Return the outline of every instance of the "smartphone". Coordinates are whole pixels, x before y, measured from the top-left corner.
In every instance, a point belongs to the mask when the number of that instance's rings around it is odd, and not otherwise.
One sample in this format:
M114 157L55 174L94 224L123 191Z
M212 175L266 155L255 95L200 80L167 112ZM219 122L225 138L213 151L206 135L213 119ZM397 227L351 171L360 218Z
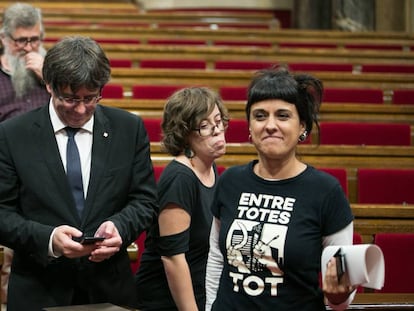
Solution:
M341 278L344 274L346 270L345 263L345 256L342 252L342 250L340 247L337 252L334 255L334 257L336 261L336 265L338 282L339 283Z
M85 245L89 244L93 244L97 242L102 241L106 238L102 237L86 236L80 236L82 237L73 237L73 240Z

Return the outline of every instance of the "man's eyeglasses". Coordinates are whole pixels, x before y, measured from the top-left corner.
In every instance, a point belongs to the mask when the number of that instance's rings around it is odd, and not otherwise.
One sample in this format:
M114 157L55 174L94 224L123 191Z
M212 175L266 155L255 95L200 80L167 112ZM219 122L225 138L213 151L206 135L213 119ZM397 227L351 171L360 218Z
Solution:
M39 45L42 40L43 39L39 36L27 37L13 38L9 33L9 38L14 41L15 44L18 48L22 48L26 47L27 44L30 43L32 47L36 47L39 46Z
M101 95L93 95L91 96L86 96L83 98L78 98L67 96L58 96L58 99L68 104L72 105L76 105L81 103L82 101L85 105L89 105L97 103L102 97Z
M213 136L216 129L216 128L221 132L225 131L227 129L228 125L228 123L222 120L220 120L220 121L213 125L207 124L198 128L193 129L194 131L198 131L200 136L203 137Z

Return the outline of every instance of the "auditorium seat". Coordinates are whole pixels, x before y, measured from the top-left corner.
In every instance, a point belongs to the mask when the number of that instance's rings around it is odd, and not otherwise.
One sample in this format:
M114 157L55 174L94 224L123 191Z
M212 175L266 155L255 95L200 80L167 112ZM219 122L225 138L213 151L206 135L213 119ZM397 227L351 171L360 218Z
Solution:
M374 237L374 242L383 251L385 266L385 278L384 287L380 290L376 290L377 292L384 293L414 293L414 283L412 279L414 275L414 233L377 233Z
M231 119L229 122L228 128L225 135L227 144L228 143L245 143L249 142L249 135L248 124L247 120L243 119Z
M414 73L414 65L408 64L363 64L361 68L361 72L364 73L410 73L410 74Z
M148 44L159 45L206 45L206 41L205 40L191 39L173 39L166 38L162 39L148 39L147 42Z
M372 89L350 88L325 88L324 90L323 101L327 103L353 103L376 104L384 104L383 91L380 89Z
M401 105L414 105L414 89L396 89L394 90L393 91L392 100L392 104Z
M243 86L227 86L223 87L219 87L219 93L221 96L223 100L245 101L247 100L247 87Z
M164 165L154 165L153 167L154 171L154 175L156 182L158 182L161 175L165 167Z
M122 99L124 96L123 92L124 94L123 86L120 84L109 83L104 86L102 90L102 94L101 94L104 99L108 98L113 99Z
M363 43L350 43L344 45L345 49L357 49L368 50L385 51L389 50L396 51L403 51L403 46L398 44L383 44Z
M113 68L131 68L132 66L132 61L128 59L110 59L110 66Z
M267 68L270 68L276 65L275 63L262 61L233 61L235 60L229 61L221 61L219 60L215 62L215 69L220 70L259 70Z
M413 189L414 181L414 169L397 169L385 168L381 169L367 168L359 168L357 171L357 186L358 198L357 202L363 204L414 204L414 193Z
M347 172L345 168L319 168L319 170L323 171L333 176L338 180L341 185L346 196L348 196L348 187Z
M328 121L320 123L319 143L324 145L328 144L333 145L368 145L411 146L411 131L410 124L392 123L351 122L326 122Z
M93 38L100 44L140 44L140 40L139 39L127 38Z
M354 232L353 235L353 243L354 245L358 244L362 244L363 242L361 234L357 232Z
M133 85L131 89L132 91L132 98L137 99L167 99L176 91L182 88L184 88L184 86L178 85Z
M146 68L169 69L206 69L206 60L199 60L193 59L195 60L185 59L144 59L140 61L140 68Z
M219 46L228 46L253 47L268 48L272 47L272 43L271 42L259 41L253 41L249 40L243 41L223 40L215 40L212 45Z
M351 64L339 63L305 63L300 62L296 63L288 63L290 70L295 71L305 71L303 72L312 71L318 71L339 72L347 72L352 73L353 69L353 65Z
M310 49L308 48L328 49L336 49L337 47L337 45L333 43L316 43L294 42L281 42L278 44L280 48L303 48Z
M162 137L162 132L161 125L162 119L160 118L143 118L144 125L147 131L147 132L150 142L160 142Z

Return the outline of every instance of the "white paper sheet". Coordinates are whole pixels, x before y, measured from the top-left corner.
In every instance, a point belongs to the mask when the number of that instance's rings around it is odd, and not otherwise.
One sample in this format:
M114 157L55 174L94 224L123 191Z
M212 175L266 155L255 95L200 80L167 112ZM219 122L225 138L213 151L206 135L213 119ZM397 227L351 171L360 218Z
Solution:
M328 261L336 252L340 247L345 257L345 264L346 270L345 275L348 279L351 285L360 285L364 287L376 289L381 289L384 284L384 276L385 272L384 267L384 259L382 251L377 245L371 244L360 244L356 245L343 245L327 246L323 251L321 259L322 278L324 278Z

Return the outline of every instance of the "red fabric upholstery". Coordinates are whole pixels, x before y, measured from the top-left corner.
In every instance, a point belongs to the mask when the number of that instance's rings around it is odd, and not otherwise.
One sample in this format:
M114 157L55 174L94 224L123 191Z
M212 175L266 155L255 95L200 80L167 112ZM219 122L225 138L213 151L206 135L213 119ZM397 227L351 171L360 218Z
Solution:
M360 234L356 232L354 232L353 235L353 243L354 245L358 244L362 244L363 242L361 234Z
M362 44L356 43L349 43L351 44L346 44L345 47L347 49L358 49L377 50L401 50L402 52L403 48L402 45L394 44L372 44L368 43L366 44L360 43Z
M248 124L247 120L243 119L230 119L228 128L226 132L226 142L231 143L245 143L249 142L249 135Z
M349 145L384 145L407 146L411 146L411 131L410 124L388 123L380 123L334 122L320 122L320 144L332 144L336 145L340 144Z
M216 61L215 64L215 69L220 70L258 70L268 68L270 68L275 65L275 64L271 62L255 61Z
M221 175L226 169L226 167L224 166L217 165L217 170L219 175Z
M330 103L355 103L378 104L383 104L384 102L383 95L383 91L380 89L369 89L347 88L325 88L324 92L323 101Z
M384 286L381 290L377 290L377 292L388 293L414 293L414 283L412 280L412 276L414 276L414 233L377 233L374 239L374 243L381 248L384 256L385 266L385 281Z
M363 64L362 67L361 71L364 73L371 73L369 72L378 73L414 73L414 65L404 64Z
M272 47L272 43L271 42L257 41L239 41L221 40L217 40L213 42L214 45L219 46L242 46L261 47Z
M98 43L103 44L140 44L140 40L136 39L126 38L97 38L95 39Z
M154 165L153 167L154 171L154 175L156 182L158 182L163 170L164 170L165 166L163 165Z
M404 104L410 105L414 105L414 89L397 89L393 91L392 103L394 104L401 105L406 105Z
M102 92L102 94L101 94L103 98L122 99L124 97L123 92L124 92L123 87L121 84L107 84L103 87Z
M142 254L145 248L145 246L146 232L142 232L136 240L135 243L137 244L138 248L137 260L131 262L130 266L133 274L135 274L138 269L139 269L140 262L142 255Z
M414 169L379 169L359 168L357 174L358 203L368 204L366 203L379 204L414 204L414 193L413 189L414 181Z
M132 66L132 61L128 59L110 59L110 66L114 68L131 68Z
M353 66L352 64L332 63L289 63L288 65L291 70L294 71L328 71L347 72L351 73L353 70Z
M196 60L182 59L178 60L172 59L149 59L145 60L141 60L140 63L140 67L143 68L157 68L166 69L164 68L173 69L206 69L206 61L202 60Z
M280 48L323 48L336 49L337 47L337 45L333 43L332 44L328 43L310 43L290 42L282 42L278 44Z
M166 99L171 96L174 92L184 87L185 86L175 85L135 85L131 87L132 91L132 97L136 99Z
M342 168L319 168L320 170L325 172L337 178L341 185L345 194L348 196L348 186L347 173L346 169Z
M145 128L146 128L147 132L150 142L157 142L161 141L162 136L162 132L161 125L162 119L160 118L153 118L155 119L149 118L144 118L143 120Z
M238 86L232 87L228 86L230 87L223 87L219 88L219 92L223 100L231 100L246 101L247 99L247 87L242 86Z
M206 45L206 41L202 40L190 39L170 39L166 38L168 39L148 39L147 42L148 44L161 45Z

